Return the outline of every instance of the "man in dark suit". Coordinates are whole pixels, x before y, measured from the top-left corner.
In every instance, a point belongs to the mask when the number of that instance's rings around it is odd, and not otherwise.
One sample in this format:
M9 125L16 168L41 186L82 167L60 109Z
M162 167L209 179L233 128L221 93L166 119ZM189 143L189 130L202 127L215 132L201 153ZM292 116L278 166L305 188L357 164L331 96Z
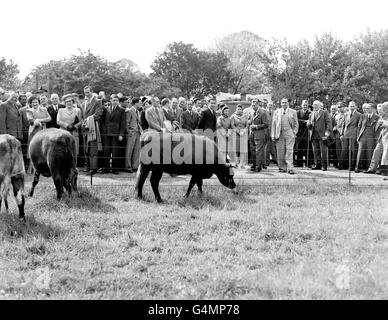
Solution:
M311 168L314 170L321 170L326 171L328 166L328 147L327 140L332 133L332 124L330 115L327 110L323 110L323 103L317 100L313 102L313 106L314 110L310 115L307 125L310 130L310 134L314 156L314 161L315 165Z
M16 93L12 93L8 99L5 103L0 104L0 134L9 134L15 137L20 141L24 140L23 139L22 122L22 118L18 108L17 103L18 96Z
M98 164L98 152L103 150L102 149L101 137L100 133L99 122L103 112L102 102L93 94L93 90L91 86L86 86L84 89L85 96L84 109L83 116L84 114L84 121L82 126L84 133L84 144L87 163L84 169L84 172L88 172L90 169L92 174L97 172ZM88 125L93 126L89 129Z
M357 174L361 170L365 170L369 168L373 153L376 143L375 133L377 124L379 120L379 116L375 113L377 113L376 107L372 104L366 104L365 109L365 114L362 115L359 122L357 139L358 143L358 149L356 165L355 171Z
M141 101L142 101L142 107L140 111L139 109L140 115L140 125L143 131L147 130L149 127L148 123L145 116L146 115L146 111L150 106L151 108L151 104L146 97L143 97Z
M312 151L309 145L308 133L307 122L309 119L311 111L309 109L307 100L303 100L301 105L301 109L297 111L298 122L299 124L299 129L297 134L295 146L296 152L296 167L303 167L304 161L308 167L313 161ZM307 163L307 158L309 158L309 163ZM309 150L309 157L307 156Z
M266 111L262 109L261 104L257 104L257 100L253 100L252 103L253 109L255 112L249 120L250 128L251 132L252 150L251 152L252 156L252 164L251 171L260 172L265 165L265 153L266 141L268 137L268 116Z
M342 137L342 145L341 162L340 168L343 169L348 169L348 167L351 171L355 170L358 149L357 138L357 134L359 122L361 118L361 114L357 110L357 105L355 101L350 101L349 106L349 112L345 115L344 129L344 133ZM350 161L350 169L349 167L349 159Z
M59 126L57 123L57 116L59 108L64 108L65 106L61 104L59 104L59 96L55 93L51 95L50 99L52 103L53 104L49 106L48 105L47 110L51 117L51 121L46 124L46 127L49 128L59 128Z
M29 127L30 125L27 117L26 110L31 107L27 104L27 97L25 94L21 94L18 99L19 101L18 105L19 111L21 117L22 125L22 129L23 137L21 141L22 150L24 163L27 170L28 166L29 159L27 159L28 145L28 135Z
M193 133L193 131L197 129L199 121L199 117L197 113L193 111L193 102L189 99L187 102L187 110L182 112L180 119L181 128L190 132Z
M123 139L126 131L126 118L125 109L120 106L120 101L117 95L113 94L111 97L111 104L108 108L104 108L102 117L101 118L101 130L103 145L103 153L104 157L103 166L103 174L110 170L113 174L117 174L117 170L119 169L120 143ZM110 169L110 161L112 161L111 171Z
M168 115L174 130L178 130L181 126L181 121L180 121L183 110L178 106L178 104L173 103L172 102L171 107L168 112Z
M215 135L217 119L216 110L216 100L212 98L211 98L208 103L208 108L204 109L203 110L200 116L198 127L198 129L204 130L202 134L208 137L213 140L215 139Z

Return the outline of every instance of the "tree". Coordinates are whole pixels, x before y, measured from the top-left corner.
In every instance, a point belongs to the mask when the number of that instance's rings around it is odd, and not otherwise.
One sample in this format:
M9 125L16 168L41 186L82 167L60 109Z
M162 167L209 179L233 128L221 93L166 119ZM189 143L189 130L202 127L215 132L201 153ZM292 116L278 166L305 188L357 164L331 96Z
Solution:
M245 93L253 89L264 89L266 83L261 83L258 88L252 88L252 79L258 78L263 69L262 62L262 58L268 43L267 41L255 34L247 31L243 31L231 34L217 41L214 49L213 50L217 52L223 52L229 60L228 67L232 74L234 81L231 88L234 93L244 92ZM261 81L265 81L265 78L260 77Z
M156 77L160 77L166 80L174 87L180 88L182 92L185 96L190 96L199 89L201 76L199 71L201 67L200 63L199 50L194 47L193 44L186 44L182 42L175 42L168 45L165 51L157 57L151 66Z
M377 32L368 31L365 35L361 35L354 42L350 44L351 60L344 73L343 86L343 93L346 98L356 100L360 103L367 102L378 102L388 101L388 30Z
M154 72L153 75L156 78L160 78L164 79L169 83L171 87L179 88L184 96L188 97L197 96L203 96L210 93L214 94L220 91L227 90L232 78L231 72L227 69L228 59L223 53L212 53L198 50L191 44L186 44L182 42L175 42L168 45L165 51L157 57L151 66Z
M7 89L11 89L13 90L20 86L20 82L18 78L19 70L17 63L16 65L12 60L7 61L5 58L1 58L0 61L0 87Z

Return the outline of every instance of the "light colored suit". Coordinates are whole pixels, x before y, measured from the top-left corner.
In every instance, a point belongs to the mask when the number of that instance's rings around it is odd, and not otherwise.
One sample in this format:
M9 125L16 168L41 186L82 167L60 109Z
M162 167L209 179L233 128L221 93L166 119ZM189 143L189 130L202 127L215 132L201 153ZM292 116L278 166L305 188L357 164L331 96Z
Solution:
M142 130L140 123L140 114L133 105L131 108L126 110L126 128L127 134L126 157L126 165L127 169L132 169L137 170L139 165L140 143L140 137Z
M279 169L288 170L293 170L293 158L294 150L295 138L299 129L298 119L296 111L288 107L285 111L282 107L274 111L272 124L271 129L271 138L276 141L277 156L277 160Z
M164 121L166 121L166 119L162 109L160 108L156 108L152 106L145 111L145 117L148 123L149 127L149 129L155 130L161 132L164 126Z
M101 100L98 100L95 96L89 101L85 100L84 113L84 117L82 118L86 121L88 117L93 116L94 124L95 122L97 140L87 141L87 134L84 137L84 143L85 153L89 156L88 158L91 170L94 170L98 168L98 152L102 150L102 145L100 132L99 127L99 121L103 114L103 109Z

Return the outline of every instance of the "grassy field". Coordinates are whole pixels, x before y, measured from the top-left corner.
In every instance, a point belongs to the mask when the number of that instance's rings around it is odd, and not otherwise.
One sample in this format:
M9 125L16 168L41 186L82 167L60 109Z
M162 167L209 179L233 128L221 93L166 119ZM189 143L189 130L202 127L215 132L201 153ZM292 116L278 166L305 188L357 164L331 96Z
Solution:
M80 198L56 200L53 185L39 184L34 199L28 199L26 209L28 217L26 226L19 223L13 198L10 215L0 215L0 299L257 299L388 299L388 204L387 189L304 185L299 187L269 186L255 188L241 187L235 193L220 186L205 188L205 196L199 197L195 191L189 199L182 199L185 188L164 186L161 191L166 203L160 206L155 203L147 180L145 189L146 201L138 201L133 198L133 189L129 187L82 187Z

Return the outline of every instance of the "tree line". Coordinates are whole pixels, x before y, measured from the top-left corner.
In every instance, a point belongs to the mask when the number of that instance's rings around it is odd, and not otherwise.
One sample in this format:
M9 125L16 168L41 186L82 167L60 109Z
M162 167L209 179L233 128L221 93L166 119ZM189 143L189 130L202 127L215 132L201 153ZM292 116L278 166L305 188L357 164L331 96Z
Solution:
M290 45L286 40L273 39L267 40L253 33L245 31L232 34L217 40L213 46L205 50L200 50L193 45L181 42L169 43L164 51L157 55L151 66L152 73L147 75L139 71L135 63L128 59L124 59L114 62L93 54L90 50L81 52L66 59L53 61L37 66L22 82L18 78L18 66L12 60L0 59L0 87L34 92L40 87L61 94L72 92L80 93L85 85L90 84L98 91L102 90L108 93L121 92L126 95L137 96L144 95L201 97L222 92L248 94L271 93L275 102L285 96L298 103L303 99L319 99L330 104L335 101L353 99L362 102L379 102L388 100L388 30L368 31L349 42L342 41L327 33L317 36L312 44L305 40Z

